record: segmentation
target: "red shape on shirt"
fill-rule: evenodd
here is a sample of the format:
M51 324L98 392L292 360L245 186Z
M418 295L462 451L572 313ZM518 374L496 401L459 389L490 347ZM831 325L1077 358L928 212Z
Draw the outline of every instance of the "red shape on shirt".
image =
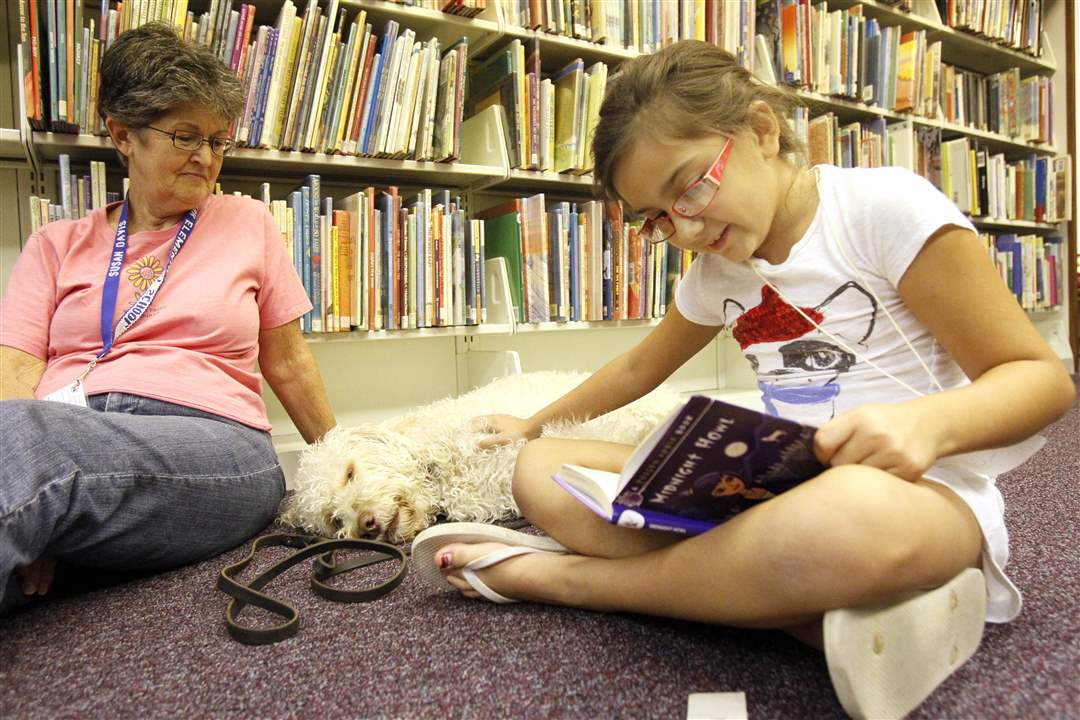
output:
M814 328L814 324L802 316L770 287L766 285L761 288L762 303L742 314L737 320L732 332L733 336L744 350L752 344L766 342L776 342L800 338ZM824 322L824 315L813 308L803 307L801 310L817 324Z

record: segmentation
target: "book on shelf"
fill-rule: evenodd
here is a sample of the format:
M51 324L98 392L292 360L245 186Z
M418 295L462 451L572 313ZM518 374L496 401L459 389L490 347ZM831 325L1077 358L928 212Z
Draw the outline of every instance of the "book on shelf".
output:
M654 529L693 535L704 532L748 509L790 489L824 471L813 450L815 428L696 394L675 410L637 446L620 474L574 465L563 465L552 478L591 510L609 522L624 527Z
M494 104L503 105L509 122L511 144L509 148L511 166L516 168L527 167L526 113L524 91L525 86L524 47L519 39L514 39L486 60L474 67L469 77L469 92L467 116L471 116Z
M523 248L522 212L520 199L515 199L489 210L476 213L475 217L483 221L486 240L485 260L500 257L505 259L511 297L509 299L519 322L526 322L527 314L525 289L526 285L525 278L527 270L525 260L526 254Z
M580 108L583 94L584 62L578 57L555 73L552 78L555 92L554 155L554 171L559 172L571 171L577 168L580 138L579 133L581 118Z

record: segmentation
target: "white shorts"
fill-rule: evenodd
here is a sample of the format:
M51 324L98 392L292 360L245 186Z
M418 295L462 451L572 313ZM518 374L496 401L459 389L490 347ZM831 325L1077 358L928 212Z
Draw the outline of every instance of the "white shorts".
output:
M998 623L1010 622L1020 613L1022 602L1021 593L1004 572L1009 556L1008 534L1004 522L1004 500L995 485L996 476L978 473L959 456L955 458L944 458L928 470L924 475L925 479L940 483L953 491L969 506L976 518L983 534L982 566L987 592L987 621Z

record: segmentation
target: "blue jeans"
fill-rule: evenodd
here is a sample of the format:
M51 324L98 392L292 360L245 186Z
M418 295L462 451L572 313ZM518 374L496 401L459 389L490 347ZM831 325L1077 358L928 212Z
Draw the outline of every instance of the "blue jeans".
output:
M107 393L89 397L90 409L48 401L13 400L0 403L0 614L25 601L15 567L45 557L80 566L119 571L163 570L207 558L237 546L272 522L284 491L284 477L268 433L205 412L159 400L121 393Z

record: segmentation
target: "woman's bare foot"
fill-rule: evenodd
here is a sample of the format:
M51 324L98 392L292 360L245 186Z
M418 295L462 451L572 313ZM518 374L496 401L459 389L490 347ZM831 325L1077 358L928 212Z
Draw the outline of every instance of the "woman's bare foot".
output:
M29 596L37 595L41 596L46 594L51 587L55 575L56 559L42 557L26 565L16 567L16 572L20 577L24 595Z

